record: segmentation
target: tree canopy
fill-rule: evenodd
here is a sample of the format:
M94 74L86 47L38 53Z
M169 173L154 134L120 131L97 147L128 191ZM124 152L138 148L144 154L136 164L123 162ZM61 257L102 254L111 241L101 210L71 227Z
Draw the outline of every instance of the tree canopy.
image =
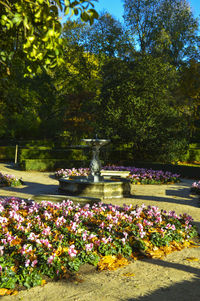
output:
M0 36L1 40L0 45L0 61L2 66L9 74L10 72L11 65L17 56L27 60L26 68L29 73L34 73L39 64L46 68L52 68L62 63L63 61L62 55L63 51L61 34L62 30L61 22L59 13L63 11L65 15L72 14L79 15L83 21L89 21L92 25L94 18L98 17L97 12L93 9L95 0L81 0L77 1L73 0L33 0L0 0Z
M177 66L184 60L199 55L199 52L198 19L194 17L193 13L187 0L124 0L124 17L126 23L138 45L141 52L147 52L157 56L162 56L166 60Z
M129 148L132 158L139 159L170 161L180 159L190 141L198 141L200 135L200 102L199 98L200 86L200 55L198 26L200 21L194 17L190 8L185 0L124 0L124 12L125 24L106 12L102 12L98 19L94 8L95 0L64 1L36 0L0 0L0 58L1 62L0 73L0 139L54 139L70 144L79 143L82 137L92 137L97 133L101 136L112 140L114 147ZM61 11L68 16L63 24L60 19ZM70 18L70 10L74 15L81 16L82 20Z

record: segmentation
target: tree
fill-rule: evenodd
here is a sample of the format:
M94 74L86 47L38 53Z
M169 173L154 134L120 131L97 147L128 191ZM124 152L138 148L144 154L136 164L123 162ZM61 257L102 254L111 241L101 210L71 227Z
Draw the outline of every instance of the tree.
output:
M90 52L98 55L103 54L107 57L117 57L123 59L129 56L130 50L132 47L128 33L125 29L121 22L117 20L107 12L103 12L90 28L86 27L87 29L85 41L84 46L86 50Z
M33 1L29 0L2 0L0 3L0 11L1 15L0 22L0 35L1 39L0 48L0 60L1 64L8 73L10 73L10 66L13 60L17 56L21 56L27 58L27 71L33 74L40 64L46 68L52 68L62 63L63 62L62 55L62 42L61 35L62 27L59 18L59 13L64 10L67 15L70 11L76 15L80 14L82 21L88 21L92 24L93 20L99 16L93 8L93 2L97 0L81 0L77 1L71 0L67 0L63 1L59 0L37 0Z
M77 45L80 47L84 47L85 51L92 53L100 58L104 59L107 57L120 57L121 59L125 59L129 57L133 47L129 38L128 33L121 22L117 20L107 12L102 12L97 20L95 20L92 26L75 21L68 20L65 24L63 30L63 36L68 40L70 44Z
M99 120L102 133L111 139L117 144L131 144L133 157L142 160L147 159L154 160L171 161L180 156L185 149L186 144L187 130L185 126L184 114L181 115L174 104L174 94L173 90L177 87L177 72L175 68L167 63L165 63L159 58L154 58L150 55L146 55L141 58L141 56L130 63L124 62L120 60L112 59L104 65L102 73L103 83L101 96Z
M151 43L157 21L157 13L159 4L162 0L124 0L124 18L127 25L129 29L134 37L136 43L139 47L142 53L147 52Z
M125 13L124 17L127 25L136 39L142 53L148 52L156 56L161 56L167 61L178 67L182 61L195 56L198 54L198 46L199 42L198 31L198 19L195 19L189 4L186 0L124 0L124 9Z
M176 95L177 101L177 105L179 109L187 114L188 125L190 132L191 142L199 142L200 136L200 63L193 59L189 61L189 63L184 65L181 69L180 76L179 87L177 90Z
M0 91L3 91L0 95L1 109L2 118L0 118L0 137L4 139L34 139L54 137L61 123L57 115L57 96L55 87L51 77L46 72L42 72L33 78L24 78L23 65L20 65L22 69L16 68L9 77L9 80L7 79L0 81Z
M85 51L84 48L78 45L78 41L76 42L73 34L70 33L80 29L75 22L68 21L64 26L63 40L63 44L65 48L64 53L64 63L61 67L57 67L50 73L53 80L57 95L57 113L60 118L62 124L58 133L59 135L67 137L71 143L78 143L77 140L84 136L89 135L94 131L97 113L96 106L97 97L100 92L100 79L99 72L100 68L98 59L95 55Z

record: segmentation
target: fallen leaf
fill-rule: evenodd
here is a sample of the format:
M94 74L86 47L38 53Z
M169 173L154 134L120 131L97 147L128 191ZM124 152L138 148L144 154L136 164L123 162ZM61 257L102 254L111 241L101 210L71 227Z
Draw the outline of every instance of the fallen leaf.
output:
M8 289L4 288L0 288L0 296L5 296L3 295L7 294Z
M101 270L116 270L118 268L129 264L129 261L125 258L121 256L115 257L117 256L109 255L101 258L98 264L98 269Z
M184 259L188 261L189 261L193 262L191 261L197 261L195 262L199 261L199 258L193 257L188 257L186 258Z
M12 296L19 294L18 293L18 291L16 290L12 290L10 294Z
M85 282L84 281L84 280L79 278L76 278L74 282L76 284Z
M135 275L136 274L132 273L126 272L128 273L123 273L122 276L130 277L134 277Z

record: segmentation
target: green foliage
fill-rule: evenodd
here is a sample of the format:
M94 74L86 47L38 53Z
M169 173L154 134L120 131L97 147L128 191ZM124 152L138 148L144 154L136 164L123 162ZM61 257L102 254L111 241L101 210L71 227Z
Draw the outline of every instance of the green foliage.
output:
M132 147L133 159L170 161L174 158L179 157L186 147L187 128L185 126L183 118L173 105L174 100L172 91L176 86L176 70L171 65L164 63L159 59L155 59L148 55L139 58L132 63L128 63L117 60L111 60L104 64L102 77L104 78L100 102L101 120L99 120L103 132L117 143L132 143Z
M200 138L200 120L199 116L200 110L200 63L195 59L191 59L188 64L184 64L181 70L180 81L179 87L177 93L177 104L181 110L186 110L188 117L188 124L192 141L198 142Z
M127 59L130 55L133 50L133 45L131 44L130 37L127 31L124 27L122 23L121 23L107 12L105 12L99 15L98 21L97 19L92 26L84 25L81 30L81 38L79 39L80 45L84 47L85 50L91 53L98 55L99 60L104 61L108 57L118 57L122 59Z
M61 33L62 27L59 18L59 12L64 9L64 13L67 14L71 11L71 15L80 15L82 21L93 23L94 18L98 17L97 12L92 8L94 7L93 2L97 0L89 0L79 1L67 0L63 2L59 0L49 1L51 0L39 0L31 1L27 0L13 1L9 0L5 2L1 0L0 5L1 16L0 21L0 35L6 38L1 44L0 59L7 73L10 73L10 64L16 56L22 55L26 57L28 63L26 67L27 74L33 74L37 71L37 67L40 65L46 68L53 68L62 64L63 60L62 56L63 52Z
M59 133L61 139L67 139L70 143L75 144L80 143L80 139L84 136L88 135L95 130L97 109L96 102L98 96L100 87L99 83L100 79L99 70L99 62L96 56L86 52L74 42L70 41L73 36L73 31L72 31L73 25L77 30L77 22L71 23L69 20L64 26L63 35L66 36L65 41L66 53L65 60L65 64L60 68L55 69L52 73L52 77L54 81L57 92L58 105L57 106L57 113L62 123Z
M200 148L189 147L189 148L186 154L182 157L182 161L191 162L200 162Z
M0 146L0 161L13 161L15 156L15 147L13 146Z
M18 275L17 279L19 284L24 286L28 289L32 287L41 285L42 283L42 276L38 270L36 269L26 268L28 269L21 269L21 271L20 275Z
M29 171L33 170L34 171L54 171L60 168L71 168L75 167L77 168L82 167L86 166L85 167L89 166L90 161L88 160L73 160L66 158L64 159L25 159L21 161L20 162L20 167L24 170Z
M0 171L0 186L19 186L23 184L22 180L17 178L13 175L7 174L2 174Z
M198 20L193 15L191 7L187 1L177 0L124 0L124 8L125 12L124 17L127 25L134 36L135 42L139 43L140 51L143 53L150 53L156 56L162 57L164 60L176 65L180 65L184 59L189 60L187 59L196 56L194 55L199 55L198 42Z
M6 258L3 256L1 256L0 259L0 264L2 268L0 279L0 287L3 288L14 289L16 285L17 279L16 274L12 269L13 266L14 268L14 262L12 258Z
M52 149L48 147L33 147L31 148L20 148L19 156L21 161L25 159L63 159L67 158L69 160L85 160L86 158L86 156L84 154L82 149Z
M1 62L0 73L0 138L16 140L33 139L52 139L52 146L59 145L79 144L82 137L92 137L97 133L103 137L109 137L114 144L110 156L112 160L132 160L177 161L184 157L190 141L198 142L200 136L199 111L199 59L197 45L198 36L197 31L198 23L184 1L158 0L124 1L125 12L124 12L127 28L108 13L101 14L98 20L93 5L96 0L63 1L57 0L15 1L7 0L0 3L0 58ZM48 151L46 156L43 151L34 155L44 160L54 159ZM63 14L68 14L69 18L62 27L58 17L62 10ZM90 25L76 21L71 21L70 16L79 16L85 21L89 21ZM36 75L32 78L24 78L24 74ZM124 148L125 143L130 146ZM70 154L69 159L74 160Z
M24 71L22 63L22 70L20 70L20 65L17 66L10 77L0 81L0 89L1 93L0 100L2 103L1 109L2 119L0 117L1 131L1 137L20 140L23 139L38 139L51 137L56 135L58 128L62 125L58 118L57 109L57 105L56 88L55 88L51 78L45 71L33 79L28 78L24 78L23 73Z

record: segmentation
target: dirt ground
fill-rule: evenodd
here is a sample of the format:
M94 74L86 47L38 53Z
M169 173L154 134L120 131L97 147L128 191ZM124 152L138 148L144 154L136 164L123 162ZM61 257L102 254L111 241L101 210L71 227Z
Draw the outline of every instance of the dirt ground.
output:
M21 291L15 296L2 297L1 301L17 301L21 300L26 301L84 301L137 301L200 301L200 247L198 248L188 248L181 251L170 254L162 260L158 259L146 259L135 261L127 266L114 271L97 272L93 266L86 265L82 268L76 278L54 282L49 282L45 286L32 288L26 291ZM144 204L149 205L156 205L161 209L170 210L174 210L177 214L181 214L185 212L192 216L200 233L200 202L199 197L190 193L190 187L194 180L183 179L181 183L169 185L142 185L132 186L132 194L130 198L118 199L113 199L105 202L121 205L124 203L138 205ZM17 196L26 199L38 194L58 194L58 181L54 179L53 173L26 172L15 169L13 165L0 163L0 172L12 174L20 178L24 181L24 185L20 187L0 187L0 197ZM199 261L187 261L186 257L193 257L199 259Z

